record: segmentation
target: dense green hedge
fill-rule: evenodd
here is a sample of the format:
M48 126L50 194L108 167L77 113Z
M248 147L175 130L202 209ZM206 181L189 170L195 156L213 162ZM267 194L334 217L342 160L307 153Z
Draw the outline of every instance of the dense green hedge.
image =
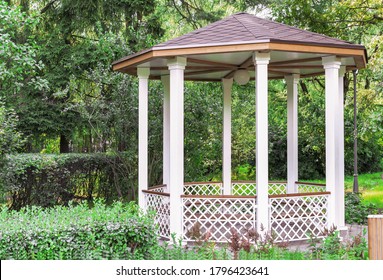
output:
M112 155L100 153L92 154L24 154L8 155L3 163L0 173L0 189L3 195L11 209L19 209L27 205L50 206L59 204L66 205L70 200L77 199L84 199L91 200L95 197L102 197L108 202L122 198L130 200L135 199L136 183L135 160L126 153L114 154Z
M93 207L89 208L86 201L76 206L46 208L36 207L23 208L19 211L13 211L3 207L0 213L0 259L106 259L121 258L128 259L145 257L152 246L157 243L157 237L155 227L151 218L140 213L136 204L132 203L126 204L119 202L107 207L102 201L96 200Z

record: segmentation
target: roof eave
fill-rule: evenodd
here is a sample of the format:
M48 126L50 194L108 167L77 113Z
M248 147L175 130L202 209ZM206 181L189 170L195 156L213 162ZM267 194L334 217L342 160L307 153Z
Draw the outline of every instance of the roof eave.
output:
M359 57L359 61L357 64L357 68L364 68L367 63L367 53L365 47L361 45L352 44L346 45L339 44L319 43L294 41L278 40L262 40L243 42L237 42L225 44L186 45L185 46L161 47L154 47L125 57L112 63L112 67L114 71L121 71L125 68L130 67L135 67L152 59L158 57L165 57L184 56L196 54L221 53L227 52L279 50L280 51L297 51L302 52L341 55L345 55Z

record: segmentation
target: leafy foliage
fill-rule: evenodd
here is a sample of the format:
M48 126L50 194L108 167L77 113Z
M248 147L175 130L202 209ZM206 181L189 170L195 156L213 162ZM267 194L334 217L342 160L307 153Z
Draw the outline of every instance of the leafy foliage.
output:
M22 135L16 128L18 121L18 117L12 108L6 108L5 104L0 97L0 162L2 163L5 154L15 152L22 145L24 140Z
M70 200L75 199L82 200L86 199L90 201L95 197L102 197L109 203L115 199L126 199L131 200L135 198L135 179L129 169L134 164L128 153L111 155L98 153L99 154L67 154L63 155L45 154L20 154L7 156L5 165L2 169L1 174L1 179L2 191L7 198L10 209L19 209L27 205L50 206L58 204L67 205Z
M374 204L370 203L366 204L363 203L361 194L350 193L346 193L345 198L345 217L346 223L353 224L353 223L360 224L367 224L367 219L368 215L375 214L377 213L377 208Z
M1 96L9 96L20 92L21 88L30 87L35 90L47 89L47 82L39 76L39 71L43 69L44 65L38 58L39 47L36 43L36 39L33 31L39 23L38 18L34 16L29 16L22 12L19 7L9 7L6 2L1 0L0 3L0 92Z
M116 152L129 151L136 159L138 122L137 81L129 75L111 72L111 61L195 29L234 13L245 10L280 22L365 45L369 55L368 68L358 72L358 115L359 173L381 170L380 163L383 157L383 85L381 79L383 74L382 23L382 5L380 0L313 1L247 0L234 1L200 0L173 1L169 0L134 0L90 1L68 0L16 1L1 2L0 89L7 109L13 109L18 117L17 128L28 139L21 149L25 152ZM220 179L222 162L222 89L219 83L185 83L185 181ZM301 79L299 91L299 179L323 178L325 174L325 144L324 140L325 120L323 77ZM232 155L233 177L253 180L255 175L255 108L254 83L243 86L234 86L232 96ZM284 81L269 81L269 174L272 179L286 179L287 138L286 133L286 86ZM162 85L154 80L150 85L149 112L149 168L150 184L161 183L162 149ZM347 174L353 174L353 116L352 77L348 72L345 79L345 169ZM137 168L129 168L129 175L136 177Z
M149 254L150 259L163 260L231 260L235 259L244 260L362 260L368 258L368 250L367 243L362 233L345 241L341 242L338 231L334 230L327 232L328 236L321 240L313 239L308 241L310 246L308 251L293 250L289 249L287 242L275 243L272 234L268 233L260 235L253 231L249 231L244 235L239 234L236 230L231 230L232 235L227 245L219 246L208 239L196 240L196 245L191 247L187 246L183 246L181 240L176 240L174 236L171 244L167 243L152 247ZM253 233L249 237L249 232Z
M71 204L67 207L57 207L49 209L34 207L24 208L19 211L10 211L3 207L0 213L0 259L29 259L33 260L50 259L109 259L122 258L129 259L134 257L141 258L147 255L149 250L157 241L154 224L151 218L139 212L137 205L133 203L125 204L117 202L107 208L102 200L96 200L91 207L85 202L75 206Z

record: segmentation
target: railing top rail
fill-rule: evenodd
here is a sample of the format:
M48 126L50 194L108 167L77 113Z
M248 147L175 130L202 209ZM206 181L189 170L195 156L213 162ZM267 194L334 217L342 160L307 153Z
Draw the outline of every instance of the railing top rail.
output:
M198 184L202 185L207 184L222 184L222 182L216 181L217 182L212 181L209 181L205 182L186 182L185 181L184 186L193 185L198 185Z
M143 193L152 194L162 196L166 196L170 197L170 194L169 193L165 193L159 192L148 190L142 190Z
M156 189L161 188L165 188L168 186L165 184L160 184L162 185L157 185L149 187L148 190Z
M293 197L312 196L328 195L332 194L330 193L332 192L312 192L308 193L299 193L283 194L269 195L269 198L276 198Z
M257 197L255 196L251 196L233 195L181 195L181 198L195 198L218 199L231 199L229 198L238 199L254 199Z
M238 180L233 180L232 183L254 183L255 185L256 181L252 180L254 181ZM270 181L267 183L272 184L278 183L283 184L287 184L287 181Z
M295 184L310 185L317 186L321 186L326 187L326 184L319 183L305 182L300 181L296 181Z

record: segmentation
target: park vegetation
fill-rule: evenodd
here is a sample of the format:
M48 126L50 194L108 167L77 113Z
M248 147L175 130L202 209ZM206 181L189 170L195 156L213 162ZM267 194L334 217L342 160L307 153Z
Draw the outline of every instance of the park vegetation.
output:
M1 213L0 258L38 259L107 258L197 258L208 259L233 257L235 249L219 248L205 240L197 250L179 246L151 246L156 239L155 230L150 225L151 217L141 214L133 204L121 204L114 201L131 201L137 199L138 95L137 78L111 70L111 63L120 58L196 29L240 11L247 11L289 25L364 45L367 49L368 65L357 73L358 143L358 173L375 173L377 182L383 169L383 3L379 0L323 0L319 1L283 0L187 0L183 1L163 0L0 0L0 204L5 205ZM185 82L185 181L221 180L223 91L220 83ZM324 77L302 78L299 83L299 178L303 180L319 180L325 178L325 130ZM255 179L255 106L254 83L243 86L234 85L232 96L232 162L234 179L251 180ZM287 94L285 81L269 81L269 158L271 179L285 180L287 171ZM162 115L163 87L159 81L149 81L149 185L162 184ZM290 257L299 259L346 258L365 258L363 239L354 240L348 245L339 245L336 233L332 233L319 245L313 245L310 256L299 253ZM353 127L353 77L351 72L345 74L345 170L347 175L353 175L353 145L355 138ZM350 210L347 214L350 222L365 223L365 214L376 211L376 206L364 202L360 195L350 195L345 198ZM237 251L238 258L260 258L259 247L242 248ZM273 246L263 256L267 258L287 257L291 252ZM111 227L117 243L113 243L106 233ZM361 190L369 189L370 184L362 181ZM379 185L372 191L381 193L383 186ZM55 226L47 222L55 220L61 221ZM89 218L93 222L83 228ZM94 202L96 198L103 198L102 202ZM79 219L69 221L74 214Z

